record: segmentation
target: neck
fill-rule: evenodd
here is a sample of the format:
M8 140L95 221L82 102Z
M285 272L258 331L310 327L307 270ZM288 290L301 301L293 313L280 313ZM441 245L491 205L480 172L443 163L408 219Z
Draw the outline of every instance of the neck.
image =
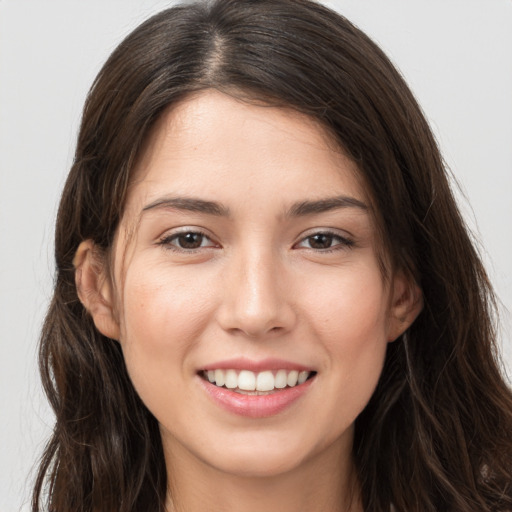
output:
M169 497L166 510L170 512L202 512L206 510L228 512L260 512L264 511L297 512L363 512L360 497L360 491L352 459L342 447L332 447L296 468L282 473L263 476L256 476L249 474L231 474L207 464L193 456L181 446L173 446L172 454L167 451L166 455L169 478Z

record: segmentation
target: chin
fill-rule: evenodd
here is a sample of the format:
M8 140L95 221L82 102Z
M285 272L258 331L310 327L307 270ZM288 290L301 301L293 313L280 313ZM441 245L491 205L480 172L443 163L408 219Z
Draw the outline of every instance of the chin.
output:
M236 453L228 454L221 460L217 460L213 466L220 471L242 478L265 478L274 477L292 472L301 466L304 461L299 453L288 453L284 452L278 448L269 447L265 450L255 450L237 451Z
M344 436L332 436L326 435L319 444L303 430L294 432L282 431L256 430L252 432L246 432L236 436L230 435L225 443L216 443L215 452L206 454L208 459L203 459L211 466L225 473L245 478L259 478L274 477L305 469L328 452L336 453Z

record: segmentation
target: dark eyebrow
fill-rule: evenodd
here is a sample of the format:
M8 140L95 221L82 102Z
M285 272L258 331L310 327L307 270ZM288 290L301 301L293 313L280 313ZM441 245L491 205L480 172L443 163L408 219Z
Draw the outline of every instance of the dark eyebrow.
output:
M143 212L157 208L164 208L182 210L203 213L216 216L229 216L229 209L226 208L218 203L195 198L179 197L166 197L158 199L144 207L142 211Z
M296 203L290 207L286 213L287 216L294 217L321 213L340 208L357 208L367 212L369 208L367 205L361 201L355 198L347 196L338 196L336 197L310 201L303 201Z
M226 217L230 215L229 209L219 203L212 201L208 201L196 198L178 197L165 197L156 200L144 207L142 213L157 208L184 210L218 216L222 216ZM335 197L317 200L311 200L301 201L292 205L286 212L286 217L295 217L321 213L340 208L357 208L367 212L368 207L365 203L355 198L347 196L339 196Z

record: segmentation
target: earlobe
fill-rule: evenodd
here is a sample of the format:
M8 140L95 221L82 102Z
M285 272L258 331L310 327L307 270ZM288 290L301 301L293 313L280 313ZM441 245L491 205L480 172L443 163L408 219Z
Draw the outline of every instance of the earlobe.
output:
M86 240L81 243L76 252L73 260L73 264L75 268L75 281L77 289L77 293L80 300L93 319L96 328L104 335L115 340L119 340L119 324L114 311L113 292L111 283L107 276L104 259L92 240Z
M393 278L393 290L390 314L390 320L388 338L390 342L394 341L411 326L423 308L423 297L421 289L418 285L412 278L408 278L402 271Z

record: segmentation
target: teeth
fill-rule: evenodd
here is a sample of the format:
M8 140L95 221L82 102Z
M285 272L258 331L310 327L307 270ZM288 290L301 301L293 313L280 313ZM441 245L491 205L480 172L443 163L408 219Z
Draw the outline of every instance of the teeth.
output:
M274 386L275 381L274 376L271 371L266 371L258 373L256 380L256 390L261 391L269 391L274 389L275 385Z
M238 387L238 378L237 373L233 370L227 370L225 374L225 386L230 389L234 389Z
M298 376L299 371L292 371L288 373L287 380L287 385L291 387L295 386L297 384Z
M279 370L276 374L274 379L274 387L280 389L285 388L287 384L287 374L286 370Z
M225 375L223 370L221 370L217 369L216 371L215 369L215 381L217 386L223 386L225 383Z
M309 375L309 372L305 371L301 371L298 375L298 384L300 384L304 383L307 379Z
M250 371L244 370L239 373L238 379L238 388L242 390L249 391L254 391L256 388L256 377L254 373Z
M276 389L282 389L286 387L292 387L302 384L307 380L311 373L307 371L300 371L295 370L289 371L282 369L275 372L269 370L256 373L246 370L237 371L233 369L223 370L217 369L203 372L208 381L220 387L225 386L226 388L235 390L244 394L265 394Z

